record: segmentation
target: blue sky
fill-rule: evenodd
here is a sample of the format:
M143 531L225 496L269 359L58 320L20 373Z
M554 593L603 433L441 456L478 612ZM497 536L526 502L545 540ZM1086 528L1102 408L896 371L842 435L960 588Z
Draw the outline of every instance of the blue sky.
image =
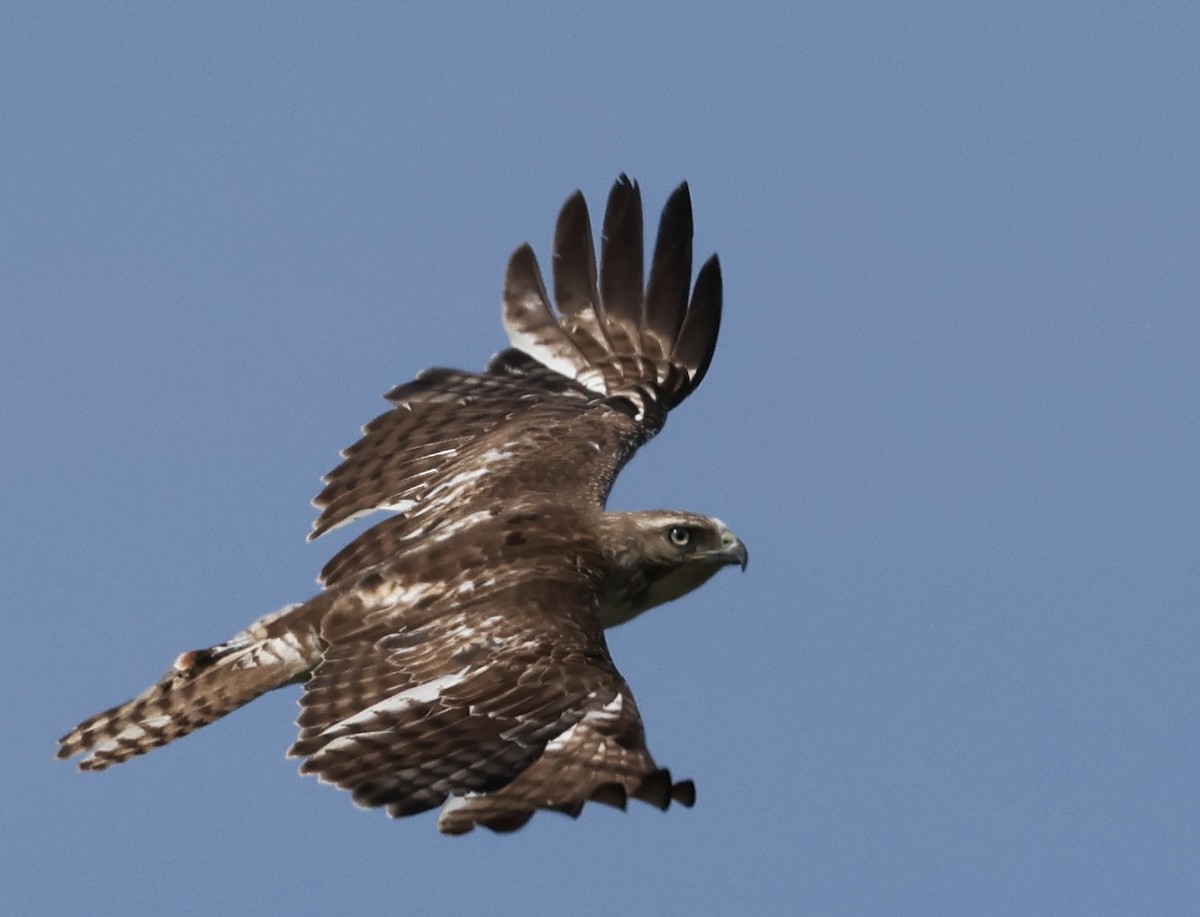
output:
M7 615L0 676L7 703L2 894L6 913L818 914L1190 913L1200 896L1200 489L1200 120L1200 14L1194 4L836 4L511 4L417 11L400 4L15 4L0 28L0 463L8 482L0 546ZM609 635L612 652L637 695L656 757L699 787L696 809L541 815L515 836L439 837L430 815L394 822L297 773L286 759L298 690L277 692L191 738L99 776L51 760L54 739L82 717L143 689L183 650L220 641L263 613L311 594L315 573L349 532L305 544L319 477L383 404L382 392L430 364L479 368L502 344L498 291L508 252L529 239L546 262L557 206L578 186L598 209L620 171L639 179L652 218L680 179L692 184L698 258L721 253L727 318L709 378L617 482L615 508L683 507L722 516L751 547L752 565Z

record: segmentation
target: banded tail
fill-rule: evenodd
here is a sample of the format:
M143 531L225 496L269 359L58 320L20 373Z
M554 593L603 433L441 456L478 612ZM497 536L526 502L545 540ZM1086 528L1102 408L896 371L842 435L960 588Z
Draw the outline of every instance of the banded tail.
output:
M79 764L81 770L100 771L171 742L224 716L270 690L304 678L318 662L323 646L317 631L317 617L311 613L312 603L288 606L262 618L226 642L181 654L159 681L128 702L89 717L60 739L56 757L62 759L87 752Z

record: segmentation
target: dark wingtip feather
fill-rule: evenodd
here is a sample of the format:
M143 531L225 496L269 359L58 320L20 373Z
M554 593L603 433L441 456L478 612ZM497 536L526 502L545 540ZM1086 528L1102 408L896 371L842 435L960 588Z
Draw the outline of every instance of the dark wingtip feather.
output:
M693 214L688 186L685 181L674 190L664 207L660 220L643 309L643 326L658 342L661 355L668 358L671 354L672 345L679 333L687 311L692 264Z
M720 327L722 306L722 277L718 256L714 254L701 268L694 286L690 305L672 352L673 361L691 369L691 381L679 393L675 403L681 400L698 386L706 374L716 346Z
M517 248L510 258L505 280L503 300L503 322L511 344L516 348L535 355L540 362L570 378L574 377L580 356L576 345L562 327L557 317L550 307L545 285L532 248L526 243Z
M598 287L598 276L595 250L588 208L581 192L576 191L562 207L556 227L554 242L554 290L562 327L588 363L603 359L613 349L605 328L604 313Z
M623 811L627 808L628 793L623 785L619 783L608 783L597 788L590 796L590 800L599 803L613 807Z
M696 797L696 792L694 782L690 779L677 782L672 788L672 797L674 801L685 807L690 808L695 805Z
M669 806L672 796L672 784L669 772L665 769L659 769L648 774L642 781L633 795L637 798L665 811Z
M562 315L574 315L590 307L598 307L597 274L594 245L588 208L582 192L577 190L565 202L559 214L554 237L554 285L555 299Z
M522 810L503 813L487 819L480 819L478 823L497 833L511 833L523 827L532 817L534 813L533 809Z
M509 259L506 271L504 287L504 297L506 304L514 299L521 300L530 297L546 300L545 288L535 254L529 243L523 243L514 250Z
M643 214L640 188L623 173L613 185L608 198L603 225L599 278L600 294L604 309L614 319L635 327L641 319L643 291L644 265Z

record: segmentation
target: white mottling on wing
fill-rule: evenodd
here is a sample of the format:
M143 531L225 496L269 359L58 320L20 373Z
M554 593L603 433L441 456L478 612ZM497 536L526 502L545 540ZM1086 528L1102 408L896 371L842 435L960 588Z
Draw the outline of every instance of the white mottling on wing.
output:
M143 738L146 734L144 729L140 726L136 724L131 724L125 728L115 736L115 740L119 741L123 739L128 740L137 740Z
M577 728L585 726L610 724L618 720L623 709L624 701L623 694L618 693L615 697L601 708L590 710L579 721L547 744L546 751L559 750L570 742ZM587 701L592 701L596 698L594 693L589 695Z
M586 368L577 375L577 380L586 387L591 390L600 394L609 394L608 386L602 369L590 368Z
M390 734L390 730L357 733L332 739L309 758L317 761L321 756L341 750L352 747L361 740L365 739L384 738Z
M436 529L431 538L435 542L446 540L459 532L491 517L491 512L487 510L471 513L453 522Z
M501 450L492 448L481 455L481 460L486 464L505 460L513 457L514 453L510 451Z
M551 369L569 378L576 378L578 364L560 349L537 333L538 324L544 324L542 317L546 305L535 294L527 294L521 298L514 297L507 300L503 323L511 345L527 354Z
M146 727L153 730L161 729L171 723L172 717L166 714L146 718L143 722Z
M417 506L417 501L410 499L400 499L393 503L381 505L379 509L389 512L400 514L408 512Z
M446 590L444 598L450 600L470 595L475 592L477 585L473 580L468 579Z
M289 633L276 638L263 645L260 650L252 654L253 664L275 664L292 665L305 661L305 654L299 638L296 634ZM265 660L261 657L268 654L274 658Z
M333 525L328 528L325 533L330 532L342 527L354 521L370 514L375 511L376 507L368 507L350 514Z
M430 490L426 495L426 499L431 499L443 491L458 487L477 479L487 473L488 469L485 466L468 471L461 472L453 476Z
M426 582L422 582L402 587L400 583L389 583L390 588L383 592L381 598L384 603L399 605L410 605L415 603L431 591L433 585Z
M574 724L562 733L551 740L546 744L545 751L547 753L560 750L570 743L576 730L587 718Z
M454 673L442 676L385 698L361 711L326 728L320 735L325 735L343 732L360 723L365 723L385 715L399 713L417 704L432 702L440 696L441 692L462 682L470 668L469 666Z

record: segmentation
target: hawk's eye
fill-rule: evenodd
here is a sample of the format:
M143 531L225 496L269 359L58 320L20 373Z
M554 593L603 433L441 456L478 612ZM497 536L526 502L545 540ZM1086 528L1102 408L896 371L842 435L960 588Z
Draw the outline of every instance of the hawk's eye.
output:
M688 544L690 540L691 534L689 530L682 526L673 526L668 529L667 536L670 542L677 546L684 546Z

